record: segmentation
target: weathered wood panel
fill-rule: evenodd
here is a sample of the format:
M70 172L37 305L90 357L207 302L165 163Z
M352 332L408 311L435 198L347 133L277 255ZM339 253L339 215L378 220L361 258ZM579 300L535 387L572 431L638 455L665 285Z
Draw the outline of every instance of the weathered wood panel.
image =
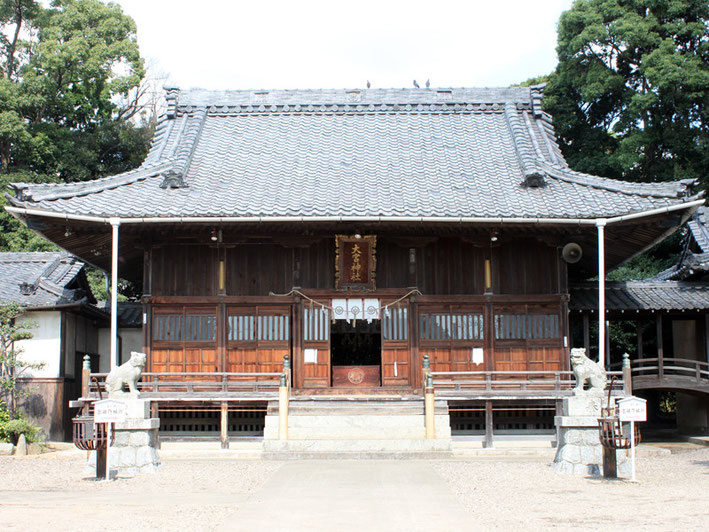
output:
M566 288L557 248L532 238L507 240L491 248L482 241L475 243L459 237L415 239L385 235L378 238L376 251L377 261L376 281L377 289L409 288L413 283L426 295L479 295L485 292L484 280L485 259L490 257L492 269L493 292L497 294L562 294ZM227 244L223 249L226 277L225 296L266 296L269 292L286 293L295 285L304 289L335 290L335 247L334 236L314 239L312 245L300 247L285 247L288 240L282 238L275 242L243 243ZM219 251L215 245L167 244L152 248L145 258L145 267L150 269L151 289L154 296L213 296L218 295Z
M408 345L402 345L395 347L391 346L382 348L382 384L385 386L405 386L409 384L409 378L410 366Z
M380 366L332 366L332 387L354 388L359 387L376 387L380 386Z
M304 388L321 388L330 386L330 353L328 348L313 348L317 350L316 363L304 362L302 367L303 381ZM308 347L303 348L307 349Z

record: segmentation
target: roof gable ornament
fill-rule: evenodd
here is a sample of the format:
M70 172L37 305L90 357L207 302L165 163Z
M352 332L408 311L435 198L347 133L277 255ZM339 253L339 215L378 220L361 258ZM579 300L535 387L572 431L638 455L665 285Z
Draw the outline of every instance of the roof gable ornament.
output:
M522 186L532 188L540 188L546 186L545 173L537 171L526 173L524 181L521 184Z
M160 188L165 189L187 188L189 186L184 182L184 177L182 173L173 169L169 169L159 174L163 177L163 181L160 185Z
M28 296L33 295L36 291L38 286L34 283L23 282L19 284L19 287L21 295Z

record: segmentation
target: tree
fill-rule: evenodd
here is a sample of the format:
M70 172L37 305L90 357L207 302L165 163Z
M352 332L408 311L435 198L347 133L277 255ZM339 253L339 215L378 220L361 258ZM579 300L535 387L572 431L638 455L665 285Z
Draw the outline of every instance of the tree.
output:
M0 388L11 419L16 419L18 415L18 405L21 398L29 395L30 390L21 390L18 386L18 380L27 370L40 369L46 364L43 363L33 363L23 360L22 356L23 350L15 344L19 341L29 339L33 336L29 329L34 328L36 324L30 321L17 321L23 315L23 309L15 303L0 305Z
M706 188L709 171L709 4L704 0L576 0L571 9L562 14L558 28L558 64L545 90L544 107L552 114L563 152L572 168L589 173L638 181L649 181L700 178Z
M35 0L0 0L0 186L5 190L8 182L47 182L88 180L127 171L139 165L146 155L155 125L155 117L143 114L147 84L141 83L145 71L136 40L135 22L123 13L118 5L97 0L54 0L47 9ZM46 250L54 247L25 229L2 209L6 200L0 194L0 250Z

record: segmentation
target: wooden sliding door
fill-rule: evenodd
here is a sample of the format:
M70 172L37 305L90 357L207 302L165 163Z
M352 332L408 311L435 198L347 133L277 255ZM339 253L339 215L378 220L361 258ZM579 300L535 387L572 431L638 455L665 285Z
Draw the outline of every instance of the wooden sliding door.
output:
M524 305L495 305L493 312L494 370L503 371L558 371L564 369L565 350L563 344L561 310L559 305Z
M219 368L217 344L218 330L216 307L172 307L166 308L154 309L152 327L152 345L150 361L150 368L152 372L191 373L216 372Z
M485 338L485 324L483 306L440 305L442 306L422 305L419 308L419 322L418 326L419 340L419 351L421 359L425 354L429 356L432 371L481 371L485 369L485 358L489 355L484 348Z
M304 388L316 388L329 387L331 379L330 356L330 330L331 324L330 311L326 308L315 305L304 303L302 307L302 318L303 328L301 356L302 360L299 367L302 372L302 382Z
M227 308L226 317L226 350L225 371L230 372L265 373L281 373L283 366L283 357L290 354L291 330L291 316L290 307L262 306L233 306Z

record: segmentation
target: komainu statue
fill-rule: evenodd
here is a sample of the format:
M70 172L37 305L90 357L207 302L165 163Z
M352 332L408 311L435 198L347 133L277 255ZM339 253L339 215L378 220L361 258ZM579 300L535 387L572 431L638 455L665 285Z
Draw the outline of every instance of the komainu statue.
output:
M578 395L586 393L602 394L606 384L607 377L604 368L599 364L593 361L586 356L586 350L583 348L572 348L570 354L570 358L573 371L576 381L576 385L573 390L574 395ZM589 386L588 389L584 389L587 382Z
M146 364L147 354L133 351L130 360L112 370L106 377L105 386L108 393L109 397L114 397L126 395L123 389L124 385L128 385L131 395L138 395L137 383L140 379L144 368Z

